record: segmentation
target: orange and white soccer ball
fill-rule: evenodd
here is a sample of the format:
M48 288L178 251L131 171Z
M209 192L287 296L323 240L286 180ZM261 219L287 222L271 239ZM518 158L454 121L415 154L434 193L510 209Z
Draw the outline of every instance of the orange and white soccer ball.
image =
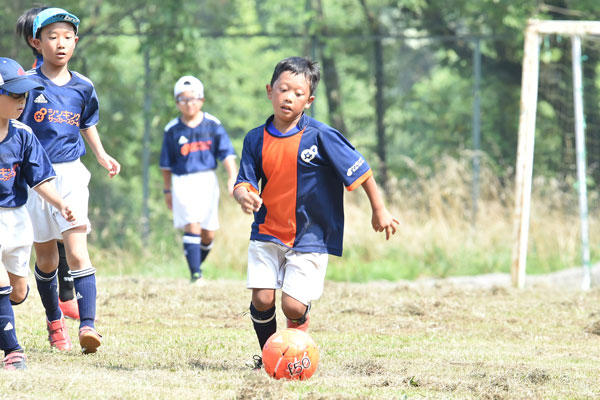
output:
M301 330L288 328L275 333L268 339L263 348L262 354L262 358L265 370L268 375L276 379L305 380L311 377L316 370L319 362L319 351L315 343L309 334Z

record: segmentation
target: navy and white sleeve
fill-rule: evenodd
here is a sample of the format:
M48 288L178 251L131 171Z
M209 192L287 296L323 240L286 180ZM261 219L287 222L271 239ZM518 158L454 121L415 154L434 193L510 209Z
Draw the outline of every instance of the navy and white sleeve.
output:
M341 133L334 129L330 128L321 132L319 138L321 142L319 148L324 150L332 166L348 190L353 190L371 176L372 172L364 157L354 147Z
M238 175L234 188L240 186L244 186L250 191L258 193L259 189L258 183L260 176L260 156L259 154L260 144L255 135L247 134L244 140Z
M28 185L32 188L49 179L54 178L56 174L48 157L40 142L38 140L35 135L31 134L25 136L25 145L23 161L21 171Z
M94 87L92 85L91 92L85 101L81 116L80 125L80 129L86 129L97 124L99 120L99 104L97 95Z
M217 127L216 137L218 138L217 148L216 151L218 159L222 161L226 158L232 155L236 156L235 155L235 150L227 133L223 125L219 124Z

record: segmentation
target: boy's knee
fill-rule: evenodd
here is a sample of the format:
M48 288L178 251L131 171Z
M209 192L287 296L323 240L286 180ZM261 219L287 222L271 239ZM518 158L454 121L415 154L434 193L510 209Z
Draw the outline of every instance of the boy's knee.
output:
M25 285L25 287L13 287L13 289L11 293L10 294L9 298L12 305L18 305L24 302L28 296L29 292L29 285Z
M260 311L264 311L272 308L275 304L275 300L274 291L265 290L261 290L261 291L253 293L252 298L252 303L256 309Z
M296 320L302 319L308 312L309 308L310 307L297 300L290 297L286 297L288 298L282 299L282 310L287 319Z
M54 256L50 255L43 256L39 254L36 254L36 264L40 270L46 273L49 273L55 270L58 266L59 260L58 255Z
M201 240L203 244L207 245L211 244L214 240L215 236L215 232L213 231L202 230L201 233Z

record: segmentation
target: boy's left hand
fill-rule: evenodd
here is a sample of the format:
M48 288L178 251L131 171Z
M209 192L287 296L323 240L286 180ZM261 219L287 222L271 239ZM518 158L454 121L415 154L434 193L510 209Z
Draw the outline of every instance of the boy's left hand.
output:
M120 171L121 167L119 163L112 157L106 153L102 155L97 157L97 159L100 165L101 165L106 169L107 169L109 173L109 177L112 178L117 175Z
M381 209L373 212L372 219L372 226L375 231L380 232L386 231L386 240L389 240L390 236L396 233L397 228L396 226L400 223L396 218L392 216L386 208Z
M68 205L64 204L62 208L59 210L64 219L72 224L76 222L76 218L71 209Z

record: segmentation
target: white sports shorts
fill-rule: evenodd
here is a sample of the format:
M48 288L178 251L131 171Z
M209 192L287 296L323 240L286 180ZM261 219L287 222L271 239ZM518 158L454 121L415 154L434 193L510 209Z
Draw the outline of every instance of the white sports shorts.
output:
M219 229L218 211L219 195L219 187L216 174L213 170L209 170L183 175L172 174L172 196L173 216L174 228L181 229L191 223L199 223L202 229L213 231Z
M303 253L275 243L251 240L248 251L247 289L282 289L283 292L306 305L310 304L311 301L316 300L322 295L328 260L328 253Z
M5 269L12 274L23 277L27 277L29 273L29 263L33 238L33 231L29 215L25 206L15 208L0 208L0 264L4 265Z
M88 186L91 175L78 158L76 161L52 164L57 176L53 181L59 194L70 207L77 219L73 225L63 218L59 211L44 200L35 190L30 188L27 206L34 229L34 242L39 243L62 239L62 232L80 226L86 226L88 233L92 230L88 216L88 207L89 193Z

